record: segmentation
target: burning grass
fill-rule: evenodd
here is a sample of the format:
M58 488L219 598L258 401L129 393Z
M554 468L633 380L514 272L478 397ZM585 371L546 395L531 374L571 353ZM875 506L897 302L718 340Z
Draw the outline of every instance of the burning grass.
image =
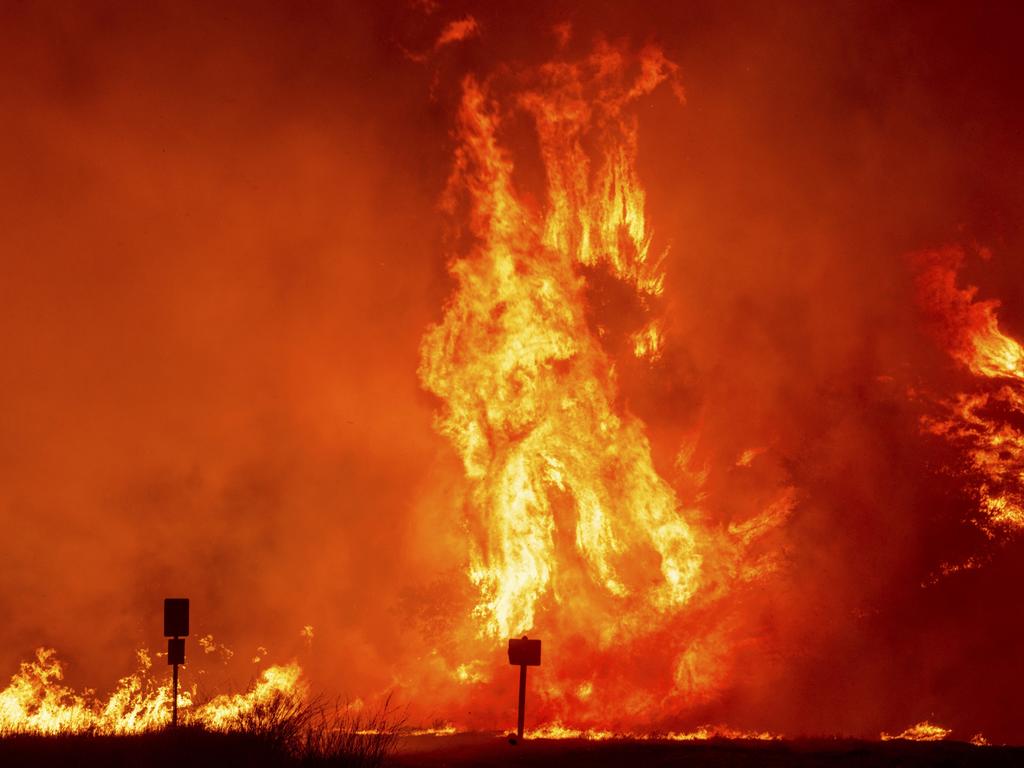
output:
M404 716L393 707L389 698L377 709L368 711L307 698L298 691L276 691L247 707L239 708L213 723L189 717L181 728L171 729L155 724L127 735L109 735L97 729L57 728L44 735L11 729L0 732L0 765L90 764L189 765L306 766L350 766L354 768L375 768L388 762L405 730Z

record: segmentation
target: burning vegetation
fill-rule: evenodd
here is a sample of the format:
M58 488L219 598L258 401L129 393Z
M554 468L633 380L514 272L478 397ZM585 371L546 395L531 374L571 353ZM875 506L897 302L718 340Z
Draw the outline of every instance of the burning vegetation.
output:
M6 759L17 759L20 744L34 761L45 760L46 748L34 748L26 736L49 736L78 760L100 765L116 754L131 763L162 764L186 753L200 765L215 765L226 759L253 765L357 765L369 768L380 766L392 755L400 737L411 732L387 699L376 712L360 705L328 706L318 697L311 697L297 664L266 667L245 694L218 694L200 702L195 686L179 694L180 718L172 739L163 744L150 740L155 734L167 732L170 721L170 684L156 680L148 653L138 652L139 670L121 680L107 699L96 698L92 690L78 693L63 685L63 666L52 649L39 649L34 661L24 662L6 689L0 691L0 737L7 740L2 753ZM120 736L124 743L105 753L101 737Z
M695 492L689 505L655 467L643 423L624 403L619 393L617 352L655 360L662 345L657 309L666 279L646 216L645 195L636 167L638 132L636 104L661 86L683 101L678 67L654 47L635 52L602 44L580 61L560 60L487 83L468 76L462 83L455 162L444 203L467 250L448 264L456 286L441 322L429 330L422 343L421 381L443 404L436 426L452 442L462 461L468 487L465 504L472 547L468 577L479 595L465 632L495 641L539 627L573 643L555 646L588 662L546 678L542 695L548 715L606 723L610 704L637 713L705 696L719 684L730 645L739 639L717 623L685 630L685 617L727 598L734 584L756 582L775 570L774 553L758 550L760 539L786 521L793 500L789 489L782 489L774 503L725 529L709 524ZM592 312L594 283L614 281L636 309L633 324ZM660 664L663 673L644 687L610 660L642 649ZM537 138L537 158L513 156L505 123L528 117ZM532 203L516 183L517 163L541 162L546 182L543 204ZM700 489L700 479L694 471L680 485Z
M24 662L7 687L0 691L0 735L21 733L125 735L143 733L164 727L169 723L171 698L170 681L157 678L149 652L138 651L138 671L121 679L107 699L99 699L90 691L79 693L63 685L64 668L54 649L39 648L33 660ZM196 688L179 693L179 707L183 710L182 724L217 731L239 730L247 719L282 700L303 700L308 692L296 664L269 667L261 672L249 691L243 694L219 694L202 703L198 703Z
M1024 432L1021 427L1024 416L1024 346L1000 330L997 313L1000 303L997 299L977 300L977 287L957 287L958 273L966 256L963 248L951 247L917 256L919 300L930 319L936 335L954 360L974 377L975 385L971 391L958 393L940 401L941 414L924 417L922 425L927 432L948 441L962 453L963 463L950 469L969 483L978 504L977 522L991 539L1001 532L1018 532L1024 529Z

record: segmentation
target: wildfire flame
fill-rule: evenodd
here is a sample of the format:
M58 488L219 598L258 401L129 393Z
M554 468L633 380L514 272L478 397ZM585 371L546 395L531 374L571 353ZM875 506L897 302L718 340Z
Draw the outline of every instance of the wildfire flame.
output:
M455 158L443 205L457 224L465 224L460 251L448 264L456 286L440 321L421 340L421 385L442 401L435 425L459 453L467 483L467 520L471 537L467 574L476 589L475 633L492 642L543 627L564 637L585 638L597 654L619 652L628 644L663 632L670 636L658 652L668 657L658 693L639 693L636 685L592 695L597 684L583 669L544 683L545 701L571 707L575 719L627 697L636 712L664 703L666 697L704 692L718 684L731 631L711 621L700 629L669 626L682 611L721 594L727 582L756 580L774 568L772 557L747 558L756 541L785 521L795 501L788 489L765 510L726 528L709 526L704 511L687 504L655 468L644 424L622 403L618 380L616 352L653 362L666 344L655 309L664 286L663 252L655 253L636 162L638 138L637 104L665 84L682 100L677 66L652 47L635 55L601 44L581 61L557 61L520 73L511 86L467 77L462 81ZM547 184L541 206L519 187L513 154L507 145L512 116L530 121ZM625 290L640 316L633 328L606 327L591 302L593 283L610 280ZM688 440L677 466L691 487L701 487L704 472L686 472L695 441ZM463 658L450 676L464 684L477 681Z
M661 733L646 733L622 732L594 729L579 729L564 726L557 721L528 731L524 734L532 739L579 739L603 741L612 739L678 741L706 741L720 739L769 741L784 739L781 735L763 731L745 731L722 725L705 725L690 731L672 731Z
M946 739L951 732L951 730L927 721L924 721L904 730L900 734L892 735L884 732L880 734L881 741L898 740L929 741L940 741Z
M423 338L421 374L423 385L446 403L438 428L456 445L473 488L473 503L482 518L470 574L481 595L476 609L486 633L499 638L532 629L539 600L554 589L562 602L580 597L562 574L556 557L559 508L571 507L575 517L574 545L595 587L623 601L638 595L641 606L663 612L685 604L699 587L702 557L697 535L670 487L653 468L649 444L639 420L615 407L617 394L614 366L588 322L580 266L603 265L645 297L660 294L664 277L657 260L650 257L651 237L644 216L644 195L635 172L636 121L623 110L675 74L675 67L654 50L643 53L638 78L627 81L623 55L603 47L581 64L548 64L539 75L547 87L526 91L517 102L533 117L548 178L548 209L541 215L529 209L513 188L513 161L499 143L500 114L482 84L470 77L464 81L459 123L461 141L449 189L466 189L470 195L470 228L478 244L470 255L450 263L458 288L441 322ZM653 549L660 561L661 583L651 589L648 572L636 567L638 549ZM588 129L595 132L603 147L595 167L582 146ZM640 350L646 355L657 348L657 331L646 330Z
M932 319L938 335L952 357L979 379L978 391L957 394L943 403L944 415L925 417L923 427L927 432L945 438L962 449L969 470L977 479L974 490L978 500L982 528L992 536L995 529L1024 530L1024 433L1019 426L1024 410L1024 346L1000 330L997 313L999 302L995 300L977 301L977 287L957 288L957 275L966 255L959 247L917 255L919 302Z
M21 733L55 734L84 733L119 735L139 733L163 727L169 723L172 693L170 683L157 681L152 672L152 662L147 651L138 651L139 666L136 672L121 679L106 701L95 698L91 691L75 692L63 684L64 667L53 649L39 648L33 660L23 662L7 687L0 692L0 734ZM246 694L221 694L202 704L196 704L196 689L179 691L180 722L221 731L229 730L242 717L279 696L304 696L305 688L299 666L293 663L264 669L251 689Z

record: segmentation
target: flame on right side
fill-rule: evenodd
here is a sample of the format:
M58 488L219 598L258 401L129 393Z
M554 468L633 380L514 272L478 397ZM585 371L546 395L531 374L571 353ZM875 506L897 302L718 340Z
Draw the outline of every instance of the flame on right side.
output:
M973 490L978 499L979 525L990 538L998 531L1024 531L1024 413L1024 346L1001 330L996 311L1001 303L997 300L976 300L977 286L957 287L957 277L966 255L962 248L951 247L916 255L918 301L931 320L934 331L955 361L978 378L977 389L959 393L941 403L942 415L924 417L921 424L925 431L944 438L962 451L965 461L964 474L975 478Z

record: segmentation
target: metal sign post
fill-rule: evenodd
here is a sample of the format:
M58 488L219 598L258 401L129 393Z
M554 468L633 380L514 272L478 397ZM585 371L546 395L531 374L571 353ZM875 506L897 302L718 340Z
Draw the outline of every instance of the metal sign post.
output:
M189 635L189 600L185 598L167 598L164 602L164 635L169 638L167 656L169 665L173 666L172 679L172 714L171 727L177 727L178 693L178 665L185 663L185 642L183 638Z
M508 645L508 656L510 665L518 665L520 670L518 704L517 739L522 741L524 732L527 666L539 666L541 662L541 640L529 640L525 635L520 639L510 639ZM517 740L509 739L514 745Z

